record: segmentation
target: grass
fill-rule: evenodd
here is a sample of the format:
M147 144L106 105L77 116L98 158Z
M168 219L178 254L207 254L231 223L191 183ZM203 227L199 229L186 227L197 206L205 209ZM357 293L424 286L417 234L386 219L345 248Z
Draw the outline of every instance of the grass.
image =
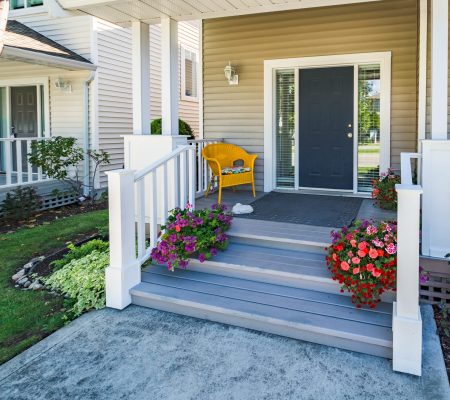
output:
M107 210L100 210L63 218L46 225L42 225L31 228L22 228L13 233L7 234L0 234L0 365L59 328L65 323L64 316L63 299L43 291L22 291L13 287L10 278L23 264L29 261L32 257L44 254L62 247L69 241L74 240L77 235L94 231L100 227L106 227L108 222Z

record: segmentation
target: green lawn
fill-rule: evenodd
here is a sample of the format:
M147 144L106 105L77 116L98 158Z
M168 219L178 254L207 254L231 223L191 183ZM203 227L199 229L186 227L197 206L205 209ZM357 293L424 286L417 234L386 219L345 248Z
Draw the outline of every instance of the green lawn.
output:
M44 291L22 291L13 287L10 278L15 271L33 257L60 248L80 234L94 231L99 227L106 227L108 222L107 210L100 210L60 219L49 224L30 228L23 228L11 234L0 234L0 365L62 326L64 323L62 306L62 299L48 294Z

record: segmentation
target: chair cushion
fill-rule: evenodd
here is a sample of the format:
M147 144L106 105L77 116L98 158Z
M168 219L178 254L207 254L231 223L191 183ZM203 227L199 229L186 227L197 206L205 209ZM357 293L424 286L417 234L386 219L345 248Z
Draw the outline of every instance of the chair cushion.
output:
M231 167L227 167L222 169L221 171L222 175L240 174L241 173L250 172L251 170L251 168L249 167L235 166Z

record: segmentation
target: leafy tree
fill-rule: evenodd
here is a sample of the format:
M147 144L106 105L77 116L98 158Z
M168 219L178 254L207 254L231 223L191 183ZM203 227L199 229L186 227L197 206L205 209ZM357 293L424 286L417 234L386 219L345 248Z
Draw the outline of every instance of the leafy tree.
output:
M373 84L369 81L364 81L359 83L359 133L367 134L374 129L378 130L380 126L380 119L378 111L374 108L374 100L370 94L373 88Z
M104 151L89 150L85 155L83 149L77 145L75 138L57 136L48 140L36 141L32 142L31 147L31 153L28 154L29 161L33 166L42 168L42 171L50 178L68 183L72 189L78 196L82 196L83 188L88 187L92 202L95 197L95 193L94 184L96 175L98 171L98 167L103 164L109 164L109 154ZM79 171L80 165L86 156L94 163L94 168L92 176L89 180L89 185L85 185Z
M184 121L181 119L179 119L179 133L180 135L189 136L188 140L189 139L191 140L195 139L192 129L189 124ZM162 134L162 119L160 118L152 121L151 126L151 134L154 135L158 135Z

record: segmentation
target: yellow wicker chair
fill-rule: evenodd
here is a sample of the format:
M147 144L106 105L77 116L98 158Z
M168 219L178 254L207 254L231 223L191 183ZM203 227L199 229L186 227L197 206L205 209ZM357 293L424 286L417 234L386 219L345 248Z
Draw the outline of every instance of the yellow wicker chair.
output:
M219 143L206 146L202 151L203 158L207 160L213 174L213 178L217 177L219 182L219 188L218 203L221 204L222 188L227 187L234 187L239 185L248 184L252 184L253 196L256 198L254 178L254 163L257 156L249 154L244 150L238 146L232 144ZM243 168L248 169L248 171L236 173L224 174L223 169L234 167L234 161L243 160ZM207 197L211 188L211 182L209 182L205 197Z

